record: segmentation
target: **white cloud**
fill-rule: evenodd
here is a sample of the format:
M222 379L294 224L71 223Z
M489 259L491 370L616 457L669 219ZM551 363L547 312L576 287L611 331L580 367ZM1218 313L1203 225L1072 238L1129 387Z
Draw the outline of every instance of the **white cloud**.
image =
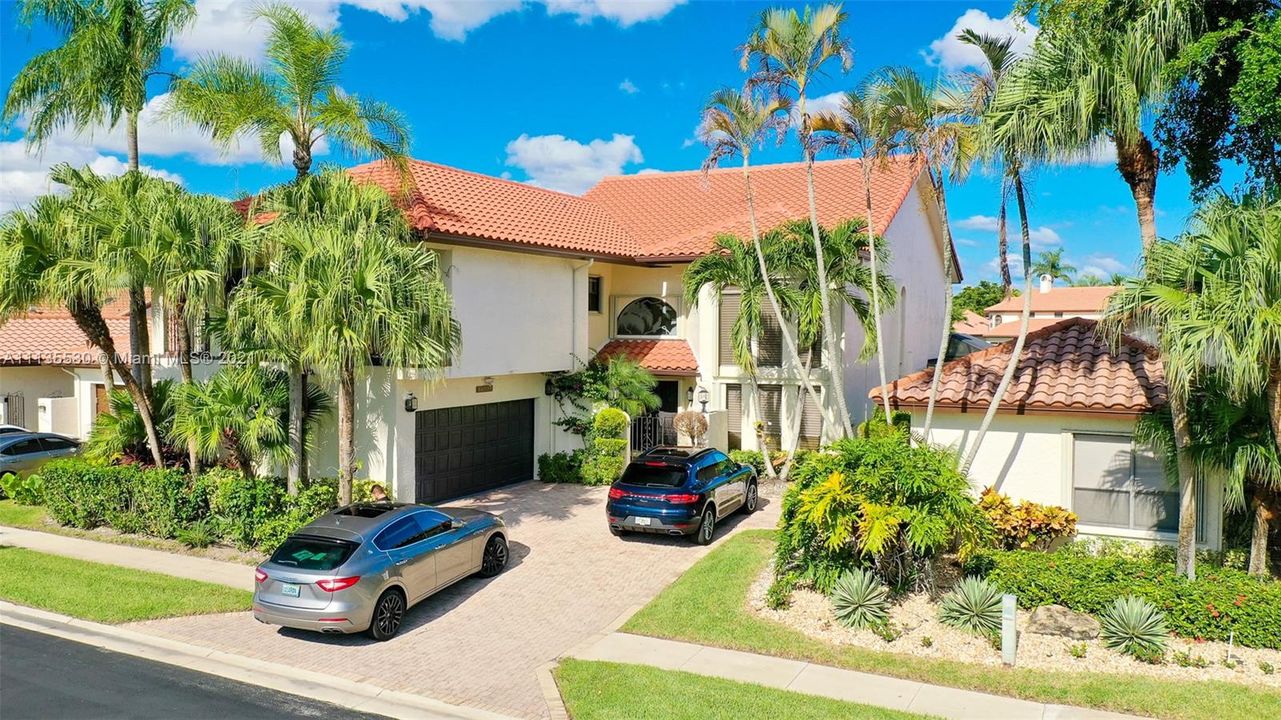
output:
M181 34L173 39L171 46L178 58L191 59L210 54L225 54L262 59L267 32L266 21L253 21L259 4L238 0L196 0L196 20ZM286 0L286 4L293 6L322 28L332 28L338 24L338 8L341 0Z
M1029 237L1032 247L1038 249L1060 245L1062 240L1058 233L1048 226L1041 226L1029 229Z
M1015 37L1013 48L1016 53L1027 54L1039 29L1012 14L1002 18L993 18L981 9L967 9L944 35L930 43L928 50L921 52L930 65L940 66L944 71L955 71L967 68L983 68L986 64L986 59L978 48L960 41L957 36L962 30L971 29L981 34Z
M655 168L644 168L634 173L638 175L657 174L662 174L667 171Z
M807 113L812 116L825 112L836 112L841 109L846 93L841 91L835 92L807 99L806 106Z
M577 194L584 192L605 176L620 174L625 165L643 162L644 158L639 147L634 143L634 136L614 134L610 140L595 139L585 144L558 134L535 136L523 134L506 145L506 164L523 169L531 184L550 189Z
M53 141L47 144L42 152L29 152L24 142L19 141L0 141L0 213L26 206L38 196L61 190L49 181L49 168L60 163L68 163L78 167L88 166L100 175L120 175L127 169L127 162L113 155L104 155L86 145ZM180 184L184 182L180 175L144 164L142 172Z
M518 10L522 7L521 0L417 0L405 3L406 6L419 5L431 14L430 26L435 36L446 39L461 41L465 39L467 33L485 24L494 17ZM361 0L360 4L370 4L384 0ZM392 16L397 20L403 19Z
M573 14L581 25L599 18L616 23L623 27L628 27L634 24L661 18L678 5L684 4L685 0L543 0L549 14Z
M1101 135L1088 147L1082 150L1068 154L1061 159L1065 165L1107 166L1115 164L1117 160L1116 148L1115 144L1111 139Z
M1029 238L1033 247L1039 249L1056 246L1062 244L1062 238L1054 229L1048 226L1037 226L1029 229ZM998 221L997 217L978 214L961 219L955 222L956 227L968 230L998 232ZM1007 232L1011 246L1016 245L1020 240L1018 223L1016 219L1008 221Z
M973 247L979 245L978 241L969 238L959 237L954 237L953 240L957 245Z
M1093 254L1084 259L1081 270L1082 274L1092 274L1106 279L1115 273L1128 274L1134 272L1130 266L1113 256L1102 254Z
M967 217L956 222L956 226L962 228L972 230L981 230L994 232L998 230L998 220L996 217L983 215L980 214Z
M629 79L624 79L618 86L619 90L627 94L635 94L640 92L640 89Z

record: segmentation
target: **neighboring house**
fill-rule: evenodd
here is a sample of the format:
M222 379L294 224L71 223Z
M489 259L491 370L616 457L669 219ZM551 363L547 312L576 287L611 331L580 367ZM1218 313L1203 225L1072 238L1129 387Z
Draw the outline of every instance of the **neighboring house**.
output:
M1080 534L1172 542L1177 536L1178 495L1154 451L1133 439L1137 417L1166 404L1167 389L1155 347L1127 336L1115 351L1097 335L1097 320L1069 317L1029 334L1014 379L968 472L976 489L991 486L1013 498L1066 507L1078 515ZM944 364L930 439L966 454L1010 359L1012 341ZM890 383L890 403L911 412L913 430L921 432L932 374L927 369ZM1200 486L1198 541L1216 549L1221 543L1222 489L1216 481Z
M1048 276L1044 276L1031 299L1031 312L1029 322L1029 332L1048 327L1065 318L1078 317L1092 319L1102 318L1109 297L1121 288L1114 286L1054 287ZM978 336L995 344L1017 338L1024 299L1020 296L1012 296L986 309L986 327L980 327L968 315L965 320L969 329L956 331Z
M726 342L736 308L730 295L722 308L705 288L696 308L685 302L681 275L689 262L710 251L717 234L750 235L739 169L645 174L607 178L580 197L426 162L411 161L412 187L405 212L427 248L438 253L462 331L461 350L440 374L370 367L357 406L356 452L362 475L390 485L398 498L432 501L532 478L538 454L581 448L581 440L553 424L564 412L546 392L547 373L575 370L595 356L633 358L656 375L663 413L701 408L698 390L707 390L708 410L725 412L731 447L755 448L753 398ZM942 312L944 243L926 181L904 157L876 164L872 185L878 228L892 253L887 271L899 286L897 307L884 315L887 370L896 376L925 367L936 351ZM823 402L800 408L798 371L783 355L779 328L767 327L757 347L766 434L783 442L799 412L802 443L812 446L833 435L836 403L827 391L829 358L819 358L815 372ZM752 170L761 228L808 215L803 164L763 165ZM828 226L864 215L863 175L857 159L815 163L820 222ZM870 413L867 391L878 384L875 360L859 361L864 335L851 313L838 312L848 406L856 423ZM93 422L88 400L101 376L94 363L72 368L82 427ZM354 177L395 190L401 185L391 166L379 161L352 168ZM326 442L308 459L312 474L336 474L336 444ZM157 364L157 377L177 376L173 363L163 358ZM9 388L8 369L0 371L0 387ZM11 351L0 341L0 357Z

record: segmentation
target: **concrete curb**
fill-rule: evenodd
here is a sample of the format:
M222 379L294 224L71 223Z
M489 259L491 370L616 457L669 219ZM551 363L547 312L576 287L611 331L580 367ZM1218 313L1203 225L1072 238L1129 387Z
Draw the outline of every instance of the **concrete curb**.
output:
M570 716L565 706L553 673L557 663L553 662L539 667L536 671L537 677L548 712L550 720L569 720Z
M0 601L0 622L14 626L106 649L279 691L302 696L359 711L392 717L434 720L513 720L509 717L475 708L453 705L427 697L254 659L153 636L119 627L101 624Z

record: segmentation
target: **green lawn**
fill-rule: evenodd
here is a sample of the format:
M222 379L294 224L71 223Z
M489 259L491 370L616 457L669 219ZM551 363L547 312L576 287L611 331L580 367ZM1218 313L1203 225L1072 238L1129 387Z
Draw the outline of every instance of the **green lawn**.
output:
M0 599L99 622L118 623L175 616L248 610L251 606L252 593L225 586L57 556L14 547L0 546Z
M699 562L624 625L623 631L810 661L816 663L1045 702L1066 704L1162 717L1196 720L1249 720L1266 717L1281 718L1281 693L1221 682L1182 682L1109 674L997 668L876 651L824 642L750 613L745 604L748 588L772 557L773 535L771 531L746 531L731 538Z
M647 666L566 659L556 669L555 676L568 712L575 720L615 720L622 717L631 720L773 720L781 717L790 720L903 720L928 717L749 684Z
M23 528L45 530L46 526L47 513L44 507L20 505L9 499L0 500L0 525Z

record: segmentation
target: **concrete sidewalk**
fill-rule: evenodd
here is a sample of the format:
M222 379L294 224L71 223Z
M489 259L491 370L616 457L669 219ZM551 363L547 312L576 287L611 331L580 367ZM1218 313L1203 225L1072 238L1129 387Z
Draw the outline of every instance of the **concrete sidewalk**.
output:
M1135 716L1023 700L812 664L794 660L615 632L585 648L571 652L572 656L582 659L647 665L733 680L879 707L957 720L1138 720Z
M0 545L7 545L84 560L155 572L179 577L225 585L244 590L253 591L255 584L253 568L246 565L124 545L87 540L50 533L0 526Z

